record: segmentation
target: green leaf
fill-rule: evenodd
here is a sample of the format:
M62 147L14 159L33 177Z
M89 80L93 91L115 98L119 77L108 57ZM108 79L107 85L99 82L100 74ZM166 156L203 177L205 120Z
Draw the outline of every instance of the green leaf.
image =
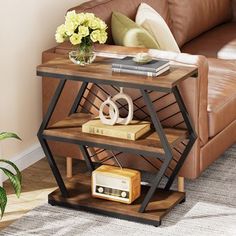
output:
M22 176L20 171L16 165L12 162L8 160L2 159L0 159L0 162L6 163L13 167L16 172L16 174L18 177L20 181L21 184L22 181Z
M18 197L20 196L21 190L21 182L18 175L17 174L15 175L9 170L3 167L0 167L0 171L1 169L6 175L9 179L14 189L15 193L17 196Z
M6 192L4 188L0 186L0 203L1 217L2 219L3 214L4 214L7 202L7 196Z
M11 132L1 132L0 135L0 141L6 139L10 138L14 138L20 140L22 139L16 134Z

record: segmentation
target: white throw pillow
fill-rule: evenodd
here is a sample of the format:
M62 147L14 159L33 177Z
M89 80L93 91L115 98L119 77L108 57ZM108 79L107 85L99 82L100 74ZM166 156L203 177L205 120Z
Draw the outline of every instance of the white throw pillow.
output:
M136 23L141 26L145 29L154 37L156 41L160 46L160 50L172 51L176 52L180 52L180 50L168 26L163 18L151 7L147 4L145 3L141 3L138 9L136 16Z

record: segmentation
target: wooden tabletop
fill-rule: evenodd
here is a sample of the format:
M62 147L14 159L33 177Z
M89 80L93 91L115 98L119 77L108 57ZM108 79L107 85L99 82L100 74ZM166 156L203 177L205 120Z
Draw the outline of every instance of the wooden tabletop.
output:
M113 59L109 58L99 57L98 56L92 64L84 66L75 65L69 60L67 55L58 55L58 57L46 63L42 64L37 67L37 75L41 76L61 79L65 79L81 81L85 81L94 83L105 84L110 84L127 87L134 88L141 88L157 90L162 91L169 91L180 82L189 77L197 74L197 67L181 66L171 66L170 70L161 75L157 77L150 77L146 76L112 72L111 64Z

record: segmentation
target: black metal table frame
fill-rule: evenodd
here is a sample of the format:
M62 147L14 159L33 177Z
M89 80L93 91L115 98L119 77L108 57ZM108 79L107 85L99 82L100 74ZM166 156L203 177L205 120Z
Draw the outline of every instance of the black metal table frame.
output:
M170 177L165 186L164 190L169 190L174 180L183 164L191 149L197 137L187 110L178 88L178 86L175 86L171 89L161 87L153 86L149 84L147 86L133 83L97 79L66 75L59 75L54 73L36 72L40 76L60 79L60 81L49 105L47 112L44 117L38 132L38 138L46 156L57 183L63 197L70 197L61 175L48 144L47 140L57 141L71 143L79 145L81 151L89 171L95 170L87 150L87 146L99 147L110 150L118 150L124 152L133 153L135 154L152 156L156 158L161 158L157 153L153 153L146 150L140 151L130 148L123 148L108 144L100 144L85 142L81 142L76 140L45 135L42 133L47 127L63 90L67 80L72 80L81 81L82 84L71 108L69 115L76 113L82 98L89 83L94 83L139 89L143 97L146 106L148 110L154 127L159 137L163 147L165 155L163 162L158 172L152 181L150 188L143 201L139 210L139 212L144 212L148 204L159 185L173 157L173 154L160 121L155 111L151 100L149 96L148 90L163 92L173 93L182 115L188 131L188 137L189 141L184 150Z

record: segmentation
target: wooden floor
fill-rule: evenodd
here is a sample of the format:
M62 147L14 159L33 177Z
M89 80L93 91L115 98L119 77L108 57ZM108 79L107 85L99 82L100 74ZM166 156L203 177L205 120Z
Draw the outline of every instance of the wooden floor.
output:
M23 182L23 186L22 193L19 199L15 196L13 189L8 181L4 182L4 188L6 189L8 196L8 201L5 213L0 223L0 230L1 230L9 225L13 222L21 217L26 213L37 206L47 203L47 198L49 193L56 189L56 185L55 181L48 164L46 158L45 158L28 168L22 172ZM63 177L65 176L65 158L56 158L57 163ZM75 164L74 169L75 173L78 165L74 160L73 164Z

